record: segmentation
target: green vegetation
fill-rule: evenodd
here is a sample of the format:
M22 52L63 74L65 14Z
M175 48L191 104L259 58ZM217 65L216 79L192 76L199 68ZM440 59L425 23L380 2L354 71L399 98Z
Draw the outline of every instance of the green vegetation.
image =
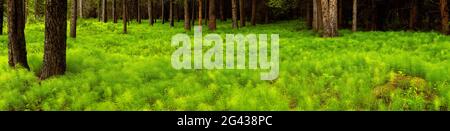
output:
M182 22L175 23L175 28L169 28L169 25L161 25L158 21L152 28L147 24L131 23L128 34L122 34L122 24L102 23L92 20L83 20L78 23L78 34L76 39L68 38L67 62L68 68L65 75L43 81L39 81L35 74L40 70L42 63L44 39L44 23L27 24L25 32L26 36L28 56L31 71L11 69L8 65L7 35L0 36L0 94L0 110L448 110L450 103L450 37L435 33L405 32L363 32L353 33L347 30L340 30L341 37L333 38L320 38L311 31L293 28L304 24L297 21L287 21L253 27L245 27L238 30L232 30L229 22L224 23L218 22L218 34L233 33L280 34L280 77L274 81L261 81L259 72L252 70L175 70L171 67L170 58L172 53L176 48L170 45L172 35L184 32Z

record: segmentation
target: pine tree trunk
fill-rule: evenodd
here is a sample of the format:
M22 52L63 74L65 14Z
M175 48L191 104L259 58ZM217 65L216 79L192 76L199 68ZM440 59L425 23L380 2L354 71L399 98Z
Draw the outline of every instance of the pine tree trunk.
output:
M161 7L162 5L161 12L161 19L163 25L165 22L165 18L164 5L164 0L161 0Z
M174 27L174 11L173 4L173 0L169 0L169 17L170 27Z
M70 37L75 38L76 38L76 34L77 18L77 9L78 9L77 5L78 7L77 2L78 4L77 0L73 0L72 7L72 13L71 26L70 33Z
M449 20L448 22L449 16L448 11L447 0L440 0L440 4L441 18L442 33L444 34L448 34L449 32Z
M188 0L184 0L184 19L185 19L184 23L185 31L187 32L191 30L190 21L189 5L189 4Z
M141 24L141 20L142 16L141 15L140 0L136 0L136 10L137 14L136 12L136 18L138 23Z
M202 26L202 0L198 0L198 5L199 9L198 13L199 11L199 17L198 15L199 21L199 26Z
M66 39L67 23L67 19L66 15L60 15L67 13L67 0L47 0L46 7L45 33L44 57L42 71L41 69L40 79L42 80L57 75L61 75L65 73L66 67Z
M321 0L321 3L322 7L321 5L322 19L323 29L322 36L325 37L330 37L331 35L330 15L329 12L330 12L329 9L329 0Z
M107 1L106 0L102 0L102 19L104 23L107 23Z
M9 38L8 47L8 62L11 68L12 67L16 67L21 66L29 70L29 66L27 60L26 44L24 32L25 26L25 14L23 11L24 5L24 1L22 0L8 0L7 5L8 3L8 40Z
M79 17L82 18L83 18L83 0L79 0Z
M237 19L237 4L236 6L237 2L236 0L231 0L232 4L232 27L233 29L237 29L238 28Z
M256 26L256 11L257 5L256 0L252 0L252 11L251 24L254 26Z
M153 24L154 20L153 22L153 5L152 0L148 0L147 2L148 6L148 10L149 20L149 24L153 26L154 22Z
M127 18L128 20L127 15L127 0L122 0L122 13L123 17L122 15L123 19L122 17L123 23L123 33L126 34L127 34Z
M220 7L219 11L220 10L219 12L221 21L223 22L227 20L226 19L224 15L224 8L225 4L224 6L224 0L220 0L219 9Z
M102 19L102 11L101 7L102 3L102 0L99 0L98 2L98 6L97 10L98 12L97 13L99 23Z
M195 9L196 5L195 2L197 1L193 0L194 1L191 1L192 6L191 4L191 18L190 22L193 27L195 24L195 17L196 19L195 14L196 14L195 11L196 13Z
M355 32L357 31L357 22L358 8L358 4L357 0L353 0L353 6L352 21L352 31Z
M245 23L246 25L245 14L245 10L244 3L245 5L244 0L239 0L239 4L240 12L239 10L240 14L240 25L241 27L245 27L246 26Z
M112 12L113 18L113 22L116 23L118 22L118 19L116 11L116 0L113 0Z
M264 2L265 13L264 11L265 17L265 23L268 24L269 22L269 17L270 9L267 4L267 0L264 0L265 4Z
M311 13L312 13L311 9L312 3L311 5L311 0L307 0L306 3L306 14L307 28L310 29L312 28L312 25L313 21L311 15L312 17Z
M313 18L312 22L313 20L312 25L313 31L316 32L318 31L318 7L317 0L312 0L313 2Z
M209 27L208 25L209 29L209 30L214 31L215 31L217 27L216 26L216 13L215 0L209 0Z
M338 32L338 0L330 0L329 3L329 12L330 30L331 28L330 33L330 37L335 37L339 35Z
M1 17L0 22L0 35L3 35L3 18L4 6L3 2L4 4L4 0L0 0L0 19Z

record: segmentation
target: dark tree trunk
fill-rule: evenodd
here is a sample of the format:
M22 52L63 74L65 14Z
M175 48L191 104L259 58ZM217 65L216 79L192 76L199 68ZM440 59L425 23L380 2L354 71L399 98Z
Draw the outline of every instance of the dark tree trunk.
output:
M225 4L224 6L224 0L220 0L219 9L220 7L219 11L220 10L219 14L220 12L220 17L221 21L226 21L226 19L224 15L225 15L224 12L224 8Z
M216 29L216 13L215 0L209 0L209 24L208 26L211 31L215 31Z
M199 26L202 26L202 0L198 0L198 5L199 9L198 13L199 11L199 17L198 15L199 21Z
M264 3L265 7L264 5L265 11L265 23L268 24L269 23L269 19L270 9L267 4L267 0L264 0L265 4Z
M141 24L141 11L140 4L140 0L136 0L136 11L137 9L136 13L137 11L136 15L138 15L136 17L138 18L136 18L138 23Z
M8 36L9 40L8 45L8 62L11 67L16 67L21 66L27 69L29 69L27 59L26 44L24 32L25 26L25 14L23 11L24 5L24 1L22 0L8 0Z
M251 24L254 26L256 26L256 12L257 4L256 0L252 0L252 9Z
M154 23L153 18L153 5L152 0L148 0L147 2L148 6L148 10L149 20L149 24L153 26Z
M186 31L190 31L191 30L190 21L189 5L188 0L184 0L184 16L185 22L184 20L185 29Z
M417 0L412 0L411 3L410 15L409 26L409 30L414 30L416 22L416 20L417 16L416 18L417 10Z
M107 21L107 1L106 0L102 0L102 19L105 24Z
M97 12L98 10L97 14L99 22L102 21L102 0L100 0L98 1L98 5Z
M80 4L79 2L79 17L82 18L83 18L83 0L79 0Z
M77 5L78 7L77 2L78 4L77 0L73 0L72 7L72 13L71 26L70 33L70 37L75 38L76 38L76 34L77 18L77 9L78 9Z
M318 30L318 3L317 1L319 0L312 0L313 2L313 17L312 28L314 32L317 32Z
M237 1L235 0L231 0L232 4L232 27L233 29L237 29L238 28L237 19L237 14L238 16L237 12L238 8L237 10Z
M113 18L113 22L116 23L118 22L118 19L116 11L116 0L113 0L112 12Z
M311 0L307 0L306 3L306 16L307 28L310 29L312 28L312 16L311 18L312 10L311 12L312 8L311 10L312 3L311 5Z
M449 32L449 23L448 19L449 19L448 9L447 0L440 0L440 4L441 18L441 23L442 29L441 29L443 34L448 34Z
M3 5L4 1L5 0L0 0L0 35L4 34L3 33L3 18L4 4Z
M333 37L338 36L337 23L338 16L337 15L338 11L337 6L337 0L321 0L322 10L323 31L322 36L325 37Z
M128 20L127 15L127 10L128 12L127 7L127 0L122 0L122 13L123 17L122 15L123 19L122 17L123 21L123 33L126 34L127 34L127 18Z
M208 1L210 0L204 0L204 4L203 2L204 8L204 12L203 10L204 15L203 15L205 22L204 21L205 26L208 26L208 22L209 18L208 20L209 16L208 18L209 12L208 10L209 6L208 2L209 3Z
M161 0L161 16L162 24L166 23L165 22L165 18L164 5L164 0Z
M241 27L245 27L246 22L245 17L245 10L244 3L245 5L244 0L239 0L239 4L240 12L239 10L240 14L240 25Z
M195 14L196 14L195 11L196 13L195 9L196 5L195 2L197 1L194 0L190 2L192 2L191 5L192 3L191 10L191 25L194 26L195 24L195 17L196 19Z
M174 11L173 4L174 6L173 0L170 0L169 3L169 15L170 27L174 27Z
M353 5L352 20L352 31L355 32L357 31L357 20L358 8L358 4L357 0L353 0Z
M66 69L66 39L67 23L67 19L66 15L60 15L67 13L67 0L47 0L46 7L45 33L45 37L44 56L43 65L40 76L40 80L46 79L52 76L64 74Z

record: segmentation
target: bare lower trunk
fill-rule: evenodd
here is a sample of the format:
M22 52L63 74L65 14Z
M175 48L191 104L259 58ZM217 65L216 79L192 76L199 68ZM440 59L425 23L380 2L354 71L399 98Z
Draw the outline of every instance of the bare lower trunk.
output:
M116 23L118 22L118 19L116 11L116 0L113 0L112 12L113 18L113 22Z
M357 31L357 18L358 10L357 6L358 8L357 0L353 0L353 8L352 23L352 31L355 32Z
M4 5L3 7L4 3L3 5L4 1L5 0L0 0L0 35L4 34L3 33L3 19Z
M337 25L338 27L337 20L338 22L338 17L337 12L338 14L337 5L337 0L321 0L322 15L323 29L322 36L325 37L333 37L338 36L338 30Z
M47 0L46 7L45 33L45 37L44 56L43 65L40 76L41 80L57 75L61 75L65 73L66 67L66 39L67 23L67 19L66 15L60 15L67 13L67 0Z
M199 26L202 26L202 0L198 0L199 15L198 17L199 19Z
M154 24L153 17L153 5L152 0L148 0L147 2L148 6L148 10L149 20L149 24L152 25Z
M24 32L25 26L25 14L23 9L24 7L24 1L20 0L8 0L8 40L9 38L8 47L8 62L10 67L16 67L21 66L25 68L29 69L27 59L26 44Z
M185 29L186 31L190 31L191 30L190 21L189 5L188 0L184 0L184 19L185 19L184 23Z
M444 34L448 34L449 32L449 20L448 22L449 16L448 11L447 0L440 0L440 5L441 15L441 19L442 33Z
M209 0L209 25L208 24L209 30L214 31L216 30L216 13L215 15L216 11L215 13L216 8L215 5L215 0Z
M233 29L237 29L238 28L237 21L237 4L236 6L237 2L236 0L231 0L232 4L232 27Z
M79 0L79 14L80 18L83 18L83 0Z
M239 10L240 14L240 26L242 27L246 26L245 23L246 25L245 14L245 10L244 3L245 5L244 0L239 0L239 4L240 12Z
M165 8L164 4L164 0L161 0L161 20L163 25L165 22L165 15L164 8Z
M220 17L221 21L226 21L226 19L224 15L224 8L225 4L224 6L224 0L220 0L219 9L220 7L219 11L220 10L219 14L220 12Z
M252 12L251 23L254 27L256 24L256 10L257 6L256 8L257 5L256 0L252 0Z
M77 18L77 9L78 9L77 5L78 7L77 2L78 4L77 0L73 0L72 9L72 15L71 24L70 33L70 37L75 38L76 38L76 34Z
M126 0L122 0L122 13L123 17L122 15L123 19L122 17L123 23L123 33L126 34L127 34L127 8L126 4L127 6L127 2Z
M105 24L107 21L107 4L106 0L102 0L102 19Z
M174 11L173 4L174 6L173 0L170 0L169 3L170 4L169 7L169 15L170 27L174 27Z
M141 23L141 18L142 18L141 14L140 1L138 0L136 0L136 9L137 11L136 15L137 21L140 25Z

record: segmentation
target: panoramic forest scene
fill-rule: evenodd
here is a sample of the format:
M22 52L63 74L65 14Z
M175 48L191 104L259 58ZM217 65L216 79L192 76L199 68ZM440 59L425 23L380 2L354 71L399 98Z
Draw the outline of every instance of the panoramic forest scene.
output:
M446 111L450 110L450 59L449 2L445 0L0 0L0 111L7 111ZM267 77L263 76L271 69L275 72ZM177 41L176 36L185 38ZM213 41L209 36L220 39ZM213 61L214 66L208 66Z

